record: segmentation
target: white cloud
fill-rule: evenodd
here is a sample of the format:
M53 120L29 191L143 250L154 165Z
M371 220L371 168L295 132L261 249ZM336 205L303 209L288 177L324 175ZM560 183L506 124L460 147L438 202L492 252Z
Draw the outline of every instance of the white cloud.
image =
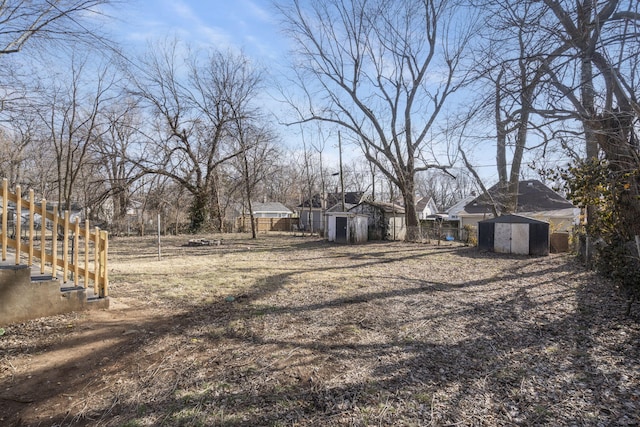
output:
M245 10L249 12L253 16L259 20L268 23L272 23L273 19L272 15L264 8L260 6L253 1L249 0L245 0L242 2L245 7Z
M187 2L178 0L166 0L156 4L154 8L149 8L147 4L134 6L130 5L127 9L126 23L118 31L127 42L138 44L166 39L168 37L174 37L195 47L205 47L213 45L223 49L234 45L234 40L232 34L221 27L207 24Z
M248 54L271 61L278 60L284 50L283 41L279 36L275 16L263 1L255 0L236 0L232 2L225 0L209 0L205 2L193 0L162 0L154 2L152 7L151 2L136 0L118 10L119 22L112 31L119 39L137 49L148 42L174 37L196 48L205 50L211 47L223 50L229 49L236 50L242 49Z

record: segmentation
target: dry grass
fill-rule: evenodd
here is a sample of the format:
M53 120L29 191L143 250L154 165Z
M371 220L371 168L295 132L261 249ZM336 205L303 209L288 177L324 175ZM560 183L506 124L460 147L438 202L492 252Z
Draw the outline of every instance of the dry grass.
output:
M111 242L112 311L66 316L8 327L0 354L1 399L11 410L0 421L25 425L185 426L386 425L637 425L640 421L640 329L637 318L623 317L624 306L611 284L582 269L565 255L540 258L497 256L462 247L392 243L340 246L309 238L265 235L254 241L242 236L225 236L221 246L186 247L187 237L164 239L160 261L154 239L116 239ZM61 385L46 393L37 392L44 380Z

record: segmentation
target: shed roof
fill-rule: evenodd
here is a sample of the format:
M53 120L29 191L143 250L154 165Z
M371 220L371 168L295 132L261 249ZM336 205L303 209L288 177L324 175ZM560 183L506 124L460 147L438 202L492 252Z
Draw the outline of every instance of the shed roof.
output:
M479 222L480 223L519 223L540 224L548 224L548 222L542 221L524 216L520 215L510 214L508 215L504 215L494 218L487 219Z
M328 213L335 212L342 212L342 206L341 201L325 211ZM345 203L345 205L344 207L345 211L347 211L356 206L358 205L356 204Z
M296 207L300 208L322 208L322 195L318 193L308 199L304 200L301 204ZM345 204L355 205L359 203L364 193L362 192L344 192ZM328 193L326 197L326 207L329 208L341 203L342 195L341 191L336 193Z
M377 208L387 213L391 213L400 214L404 215L405 211L404 207L393 203L385 202L369 201L367 200L358 204L362 205L369 205Z

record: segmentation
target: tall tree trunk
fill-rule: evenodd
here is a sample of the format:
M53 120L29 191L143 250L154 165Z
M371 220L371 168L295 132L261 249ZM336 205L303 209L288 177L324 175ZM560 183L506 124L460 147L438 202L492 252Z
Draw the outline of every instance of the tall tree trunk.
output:
M205 226L210 213L209 210L210 202L209 193L204 189L200 188L194 193L190 213L190 233L196 233L201 232Z
M501 91L502 87L502 77L505 70L501 70L495 82L495 103L494 108L496 127L497 146L496 153L496 160L499 183L507 183L507 176L506 143L508 131L507 130L508 120L503 120L501 114L502 95Z
M211 172L212 177L212 181L210 193L208 219L209 225L214 231L221 232L223 231L224 222L223 213L220 202L220 190L219 188L220 182L217 169Z
M245 149L242 154L244 178L245 184L245 188L250 219L251 223L252 239L256 239L256 226L252 207L252 203L251 198L252 198L251 185L249 173L249 166Z
M596 117L595 110L595 92L593 86L593 73L591 61L587 58L583 58L581 66L581 100L585 110L588 115L592 119ZM586 159L598 158L598 138L592 126L584 125L583 127L585 135Z
M405 241L415 241L419 240L420 234L418 215L416 209L414 173L407 173L402 183L403 184L400 189L403 198L405 211L405 226L406 230Z
M633 240L635 236L640 235L640 175L640 155L635 144L635 137L633 133L633 124L634 116L632 112L613 111L600 117L597 135L600 148L602 149L609 164L609 168L614 177L615 186L614 193L614 201L620 221L619 233L626 240Z

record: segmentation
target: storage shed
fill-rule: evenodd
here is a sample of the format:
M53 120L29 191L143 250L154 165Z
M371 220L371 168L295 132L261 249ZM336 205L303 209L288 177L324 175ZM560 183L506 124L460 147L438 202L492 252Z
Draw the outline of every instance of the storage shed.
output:
M368 216L348 212L329 212L326 214L327 232L327 237L328 241L334 241L337 243L365 243L368 239Z
M493 251L499 253L504 253L545 256L549 254L549 223L519 215L505 215L498 217L478 222L478 248Z
M349 212L364 215L368 217L368 236L369 240L404 240L406 235L405 216L405 211L404 207L391 203L371 201L366 200L349 209Z

